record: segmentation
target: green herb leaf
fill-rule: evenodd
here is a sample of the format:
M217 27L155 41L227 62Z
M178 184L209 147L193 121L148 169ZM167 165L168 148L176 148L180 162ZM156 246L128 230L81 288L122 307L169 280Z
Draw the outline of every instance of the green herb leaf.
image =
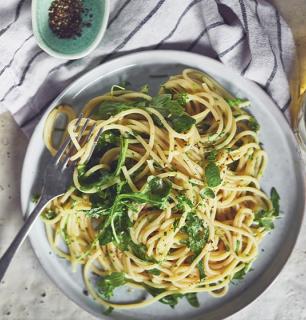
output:
M212 150L209 154L208 152L207 159L207 160L211 161L215 161L217 156L218 152L217 150Z
M107 276L101 277L97 284L98 288L98 292L105 298L108 299L112 297L114 293L114 289L123 285L126 283L124 273L118 272L114 272Z
M239 271L235 273L232 279L238 280L242 280L248 272L252 270L251 268L251 264L249 263L247 264L245 264L244 268L243 268Z
M118 132L118 130L109 130L104 132L100 135L96 148L99 150L101 150L107 147L111 147L113 145L119 145L120 141L120 136Z
M176 208L180 211L185 212L185 210L189 210L192 209L193 205L192 201L185 196L183 195L179 195L177 198L178 202Z
M213 162L208 162L207 166L205 168L205 175L207 183L209 187L215 187L221 184L220 171L217 165Z
M274 223L273 225L274 217L274 210L259 210L255 215L254 222L255 222L261 227L262 227L267 231L274 229Z
M279 215L280 208L279 203L280 197L278 193L274 187L271 190L270 194L271 200L273 207L274 211L274 215L277 216Z
M183 295L181 294L173 294L162 298L159 300L161 303L169 305L172 308L174 308L177 303L178 303L179 299L183 297ZM146 285L145 287L148 292L154 297L164 292L166 290L152 287Z
M186 113L182 105L186 104L186 96L182 95L178 96L178 99L172 99L172 94L163 94L153 98L150 103L150 107L151 107L157 110L167 119L174 130L178 132L188 131L196 121L196 120Z
M118 160L116 169L114 175L117 176L118 176L125 161L128 148L129 140L125 138L122 136L120 136L120 151L119 158Z
M147 247L143 244L135 244L132 240L129 245L132 251L135 256L144 261L152 262L156 262L154 258L149 257L147 254Z
M191 306L195 307L199 307L200 305L198 300L197 295L196 293L189 293L185 294L185 296L188 302L189 302Z
M197 266L199 270L200 280L201 281L203 281L206 277L205 273L204 268L203 260L202 259L198 262Z
M183 231L188 235L187 246L197 255L200 253L207 242L209 235L209 229L205 227L204 228L203 222L195 213L191 212L190 211L187 215L185 224L181 231Z
M179 223L179 219L176 219L173 224L173 226L174 232L178 227Z

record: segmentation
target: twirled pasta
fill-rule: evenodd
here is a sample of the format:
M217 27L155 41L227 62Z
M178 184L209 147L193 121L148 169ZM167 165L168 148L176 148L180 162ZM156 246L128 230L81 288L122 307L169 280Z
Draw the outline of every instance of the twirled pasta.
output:
M91 128L96 125L86 145L76 139L78 132L74 132L76 120L72 110L67 106L59 106L51 112L46 122L44 135L46 146L53 155L56 151L52 141L52 133L57 115L63 112L70 117L67 132L72 139L76 152L72 159L79 163L74 172L72 186L67 193L51 202L42 214L50 244L55 253L69 261L74 266L83 264L84 280L91 296L106 307L129 309L143 307L170 295L203 292L207 292L215 296L221 296L225 294L233 277L241 272L247 272L258 253L258 244L268 229L258 216L258 212L270 212L274 210L271 200L260 188L259 180L266 166L267 156L259 143L253 117L242 108L249 103L234 98L204 73L187 68L180 75L172 76L161 87L160 96L170 98L177 103L178 99L184 98L182 105L185 113L193 122L189 129L177 132L169 119L174 116L154 107L154 99L145 92L137 92L118 87L110 92L89 101L84 108L80 127L88 120L88 126L82 136L87 137ZM111 225L114 234L110 242L101 245L103 224L107 222L107 216L90 216L89 212L93 207L93 195L112 190L121 183L126 183L131 193L142 193L152 176L171 183L171 190L162 207L135 201L133 210L127 208L124 214L128 215L129 225L125 230L134 244L145 248L145 258L139 256L129 247L124 249L120 246L114 220ZM127 304L112 303L100 294L91 278L93 274L103 277L114 272L124 273L126 284L139 288L160 288L155 297ZM115 133L128 141L126 156L118 174L113 174L114 166L119 162L122 146L115 143L99 153L99 160L91 164L91 154L102 128L103 134ZM123 110L104 119L99 118L99 110L106 102L127 105ZM189 239L188 226L192 218L198 223L198 232L194 234L203 238L194 244L204 243L199 251L195 252ZM100 179L105 172L114 176L98 187L83 187L84 179ZM208 166L212 166L218 181L209 183ZM60 249L61 238L66 241L67 250ZM83 176L79 173L81 167L84 171ZM114 204L116 194L109 205Z

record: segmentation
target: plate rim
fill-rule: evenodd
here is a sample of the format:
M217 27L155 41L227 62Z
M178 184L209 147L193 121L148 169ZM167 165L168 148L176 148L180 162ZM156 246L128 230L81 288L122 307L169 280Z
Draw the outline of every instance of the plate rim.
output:
M121 65L127 66L136 64L137 58L145 60L146 56L151 60L156 61L157 58L162 59L166 56L166 60L173 59L173 63L181 63L177 60L184 60L183 64L186 64L186 60L199 62L204 65L210 64L218 69L231 73L243 83L243 88L247 91L253 91L253 95L259 96L259 100L267 100L273 108L271 111L275 120L279 122L287 136L288 142L296 152L297 163L295 165L296 172L301 173L303 177L301 180L302 188L301 193L303 202L301 210L296 216L300 223L294 235L290 245L279 266L273 273L268 281L266 279L261 286L255 288L252 293L243 302L227 307L223 316L224 318L228 317L243 309L254 301L273 284L288 261L293 251L297 241L305 215L306 199L305 191L306 187L305 174L306 171L303 162L301 151L292 129L284 115L264 90L255 83L241 76L237 71L226 65L209 57L190 52L175 50L148 50L127 54L110 60L86 72L62 90L60 94L56 96L44 111L31 136L25 155L22 167L20 188L21 210L22 215L25 216L27 212L27 202L24 195L23 188L24 190L25 173L30 156L30 151L33 147L34 141L33 137L37 135L40 126L45 119L50 110L55 107L56 103L72 89L76 84L84 79L89 78L100 69L106 68L111 65L114 65L119 64L121 69ZM62 292L67 297L78 306L92 315L96 317L98 316L102 319L111 319L103 314L98 315L89 307L84 303L75 299L72 295L45 266L33 244L34 240L29 233L29 239L33 250L40 264L49 278ZM124 62L130 60L134 60L133 64ZM196 319L202 319L202 315L194 317Z

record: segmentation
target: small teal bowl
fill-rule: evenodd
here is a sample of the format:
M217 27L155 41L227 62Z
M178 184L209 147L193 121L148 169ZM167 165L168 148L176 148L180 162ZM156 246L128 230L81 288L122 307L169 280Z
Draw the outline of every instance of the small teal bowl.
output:
M82 30L82 35L73 39L62 39L57 37L50 29L48 19L48 10L53 0L32 0L32 24L33 32L39 46L50 55L59 58L72 60L81 58L87 55L97 47L101 40L106 30L109 16L109 0L84 0L83 3L85 8L90 8L93 15L90 27L84 27Z

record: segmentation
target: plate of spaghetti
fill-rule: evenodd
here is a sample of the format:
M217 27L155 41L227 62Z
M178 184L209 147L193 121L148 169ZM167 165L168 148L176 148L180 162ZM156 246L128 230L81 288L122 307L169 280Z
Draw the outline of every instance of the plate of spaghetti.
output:
M303 179L303 171L297 146L288 124L270 98L258 87L216 61L195 54L172 51L151 51L126 56L101 65L77 80L54 101L38 124L29 145L23 168L21 190L23 213L27 213L34 205L33 196L40 188L40 173L47 158L53 157L64 136L70 136L76 150L71 159L76 162L70 189L49 203L34 226L30 238L34 250L48 274L64 293L86 310L103 319L221 319L242 308L252 301L272 283L289 257L297 237L303 215L305 190ZM78 140L79 130L85 123L86 127Z

